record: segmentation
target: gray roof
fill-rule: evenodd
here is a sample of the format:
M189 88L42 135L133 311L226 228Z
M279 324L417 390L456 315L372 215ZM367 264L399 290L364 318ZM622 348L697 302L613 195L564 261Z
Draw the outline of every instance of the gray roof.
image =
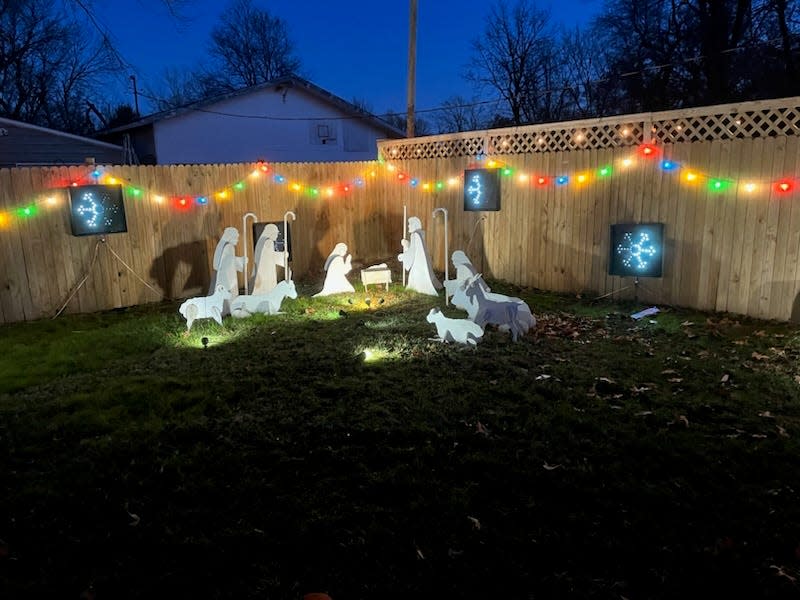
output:
M226 93L206 98L170 109L150 114L131 123L98 132L102 137L111 134L120 133L146 126L162 120L172 118L193 111L200 111L220 102L248 94L253 92L275 87L289 87L303 90L311 95L332 105L353 118L362 119L385 133L388 138L402 138L406 137L405 133L382 119L300 77L289 75L260 84L243 88Z

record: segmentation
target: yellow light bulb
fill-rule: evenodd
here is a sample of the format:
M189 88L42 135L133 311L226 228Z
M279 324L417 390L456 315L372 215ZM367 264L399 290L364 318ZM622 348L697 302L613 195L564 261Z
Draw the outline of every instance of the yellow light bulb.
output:
M528 181L529 177L527 174L521 174L517 176L520 183L524 183Z
M749 182L743 185L743 187L745 192L751 193L755 191L757 187L755 183Z
M452 177L448 179L448 185L452 187L452 186L456 186L458 184L459 180L457 177Z
M57 202L56 198L54 196L50 196L46 198L46 200L47 204L52 206L56 204Z
M632 159L628 158L627 158L622 161L622 165L625 167L628 167L632 165L633 163Z
M692 172L688 172L686 175L686 180L690 182L696 181L697 177L697 175L696 174Z

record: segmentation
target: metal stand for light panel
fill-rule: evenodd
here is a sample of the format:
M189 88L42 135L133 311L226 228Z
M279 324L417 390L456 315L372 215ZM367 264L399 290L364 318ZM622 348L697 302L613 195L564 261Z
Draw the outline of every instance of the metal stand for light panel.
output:
M101 247L105 247L108 252L137 279L162 299L166 299L165 295L157 290L134 271L132 267L125 262L108 244L105 236L99 236L94 248L91 260L84 274L68 295L66 299L60 307L52 317L52 320L56 318L64 311L66 307L89 278L97 261Z
M624 287L600 296L593 300L600 300L618 293L633 287L635 291L634 292L634 302L638 302L638 291L640 288L645 289L647 288L643 285L642 285L638 277L639 276L634 276L634 280L633 284Z

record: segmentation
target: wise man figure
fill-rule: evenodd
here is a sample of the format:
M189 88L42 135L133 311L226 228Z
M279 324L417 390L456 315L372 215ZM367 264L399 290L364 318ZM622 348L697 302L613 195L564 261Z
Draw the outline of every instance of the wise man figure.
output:
M351 271L351 262L352 258L345 243L337 243L333 250L325 262L324 269L326 272L326 276L322 290L314 296L325 296L338 293L351 293L355 291L351 283L347 279L345 275Z
M438 295L438 290L443 287L434 274L431 263L431 259L425 244L425 236L421 226L421 220L417 217L413 216L408 219L409 240L402 239L401 244L404 251L397 257L403 264L403 268L408 271L408 279L406 288L428 295Z
M239 293L238 272L243 272L245 268L246 258L242 256L238 258L235 254L235 248L239 239L239 231L233 227L228 227L223 232L214 254L213 265L215 272L212 278L209 295L216 289L217 285L222 285L230 292L231 296L229 300L225 300L222 313L224 315L230 314L230 303L238 297Z
M251 295L265 294L273 290L277 284L277 267L281 266L285 268L284 253L274 248L279 237L279 229L275 224L269 223L263 229L256 243L252 276Z
M456 279L446 280L444 284L447 296L453 296L459 287L478 274L473 264L467 256L462 250L457 250L452 253L451 260L456 269ZM477 283L487 292L491 292L490 287L481 278Z

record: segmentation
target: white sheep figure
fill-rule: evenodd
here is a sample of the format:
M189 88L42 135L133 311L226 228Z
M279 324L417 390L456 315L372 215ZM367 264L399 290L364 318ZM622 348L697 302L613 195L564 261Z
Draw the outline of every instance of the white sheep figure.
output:
M429 312L426 318L427 321L436 325L438 337L444 342L455 342L472 346L476 346L484 332L480 326L468 319L455 319L444 316L438 308L432 308Z
M233 317L240 318L244 318L256 313L271 315L281 314L280 309L283 300L286 296L292 299L297 299L297 293L294 281L290 280L285 280L280 282L269 292L265 294L249 295L241 295L231 304L231 313Z
M209 296L191 298L182 303L179 309L180 314L186 319L187 325L187 331L190 331L193 323L196 319L210 318L214 319L218 324L222 325L222 314L224 302L231 300L232 294L224 285L218 284L213 294Z

